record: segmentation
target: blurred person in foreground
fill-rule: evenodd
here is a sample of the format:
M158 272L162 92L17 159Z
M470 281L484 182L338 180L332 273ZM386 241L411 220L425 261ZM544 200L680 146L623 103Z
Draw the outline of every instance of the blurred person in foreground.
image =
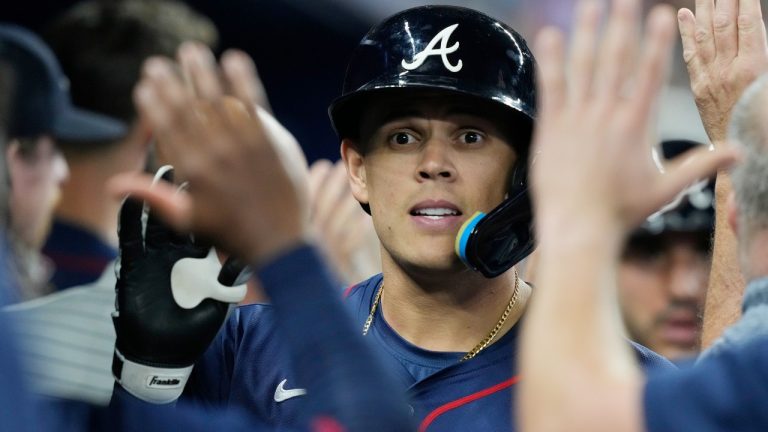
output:
M702 314L710 270L711 252L711 241L714 228L714 181L701 181L689 188L674 201L649 217L640 228L633 231L629 236L622 255L618 273L619 298L624 319L630 338L639 342L674 361L689 359L698 355L702 320ZM669 160L702 145L694 142L678 140L662 142L659 149L663 156L663 160Z
M144 168L151 150L152 130L137 116L132 100L132 91L140 76L142 62L153 55L173 56L182 41L191 40L214 46L218 37L214 25L205 17L195 12L184 3L171 0L132 0L110 1L89 0L77 3L54 20L43 36L56 55L70 82L70 92L76 105L120 120L131 128L126 135L117 139L107 139L85 143L73 139L58 142L70 168L69 180L62 186L61 199L56 208L52 229L42 251L55 265L51 283L58 290L93 282L100 278L117 255L117 217L120 201L107 192L106 183L113 175L125 172L138 172Z
M617 431L723 430L734 431L763 431L768 427L765 405L768 400L768 337L752 332L752 341L734 344L690 369L643 378L621 342L615 277L622 245L633 226L690 184L734 163L739 154L725 144L728 120L732 120L733 139L743 146L744 161L734 169L735 200L728 206L726 223L737 229L739 256L748 285L745 306L765 301L750 297L751 288L761 288L768 273L765 255L768 214L765 210L768 144L764 122L768 96L765 77L746 87L768 68L768 48L759 0L719 1L699 0L695 15L687 8L677 12L685 57L703 123L714 146L713 151L699 150L676 159L661 173L647 157L654 106L662 85L674 32L674 11L664 6L655 8L648 17L642 52L637 43L639 2L631 0L615 0L605 33L597 45L600 2L582 1L576 34L567 64L562 34L549 28L537 40L543 88L541 121L536 143L540 155L533 166L541 251L537 302L531 310L523 344L523 368L527 379L521 384L522 425L526 430ZM584 190L594 191L591 200L557 200ZM731 261L716 251L713 264L728 266ZM717 289L719 294L731 287L711 285L708 297ZM578 71L566 84L565 69ZM557 343L578 338L581 345ZM631 90L621 85L633 81ZM637 68L625 67L636 61Z

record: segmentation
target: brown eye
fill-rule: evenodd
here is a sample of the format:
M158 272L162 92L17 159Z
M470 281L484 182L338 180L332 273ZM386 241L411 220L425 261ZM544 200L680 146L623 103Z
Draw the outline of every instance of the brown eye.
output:
M415 138L411 134L404 132L398 132L393 135L390 139L392 143L400 145L406 145L414 142Z
M464 143L469 144L475 144L480 142L483 140L483 136L479 133L474 131L470 131L466 132L461 135L461 139Z

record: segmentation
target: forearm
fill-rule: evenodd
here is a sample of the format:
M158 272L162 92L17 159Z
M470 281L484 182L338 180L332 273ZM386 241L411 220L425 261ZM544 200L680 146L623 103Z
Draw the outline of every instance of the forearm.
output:
M278 257L258 271L258 276L271 300L274 309L279 330L289 349L300 380L307 386L311 415L328 416L339 422L346 431L408 430L410 421L399 389L395 388L391 379L362 338L342 304L338 288L315 249L308 246L301 246Z
M523 342L522 357L524 396L520 403L524 405L523 430L548 430L597 431L631 430L628 425L639 425L639 389L642 379L624 338L616 298L615 271L622 239L617 229L614 234L603 224L593 224L594 229L578 230L560 229L564 224L551 224L552 229L541 225L536 296L528 315ZM606 411L616 415L605 416Z
M702 350L708 348L723 332L729 326L736 322L740 316L745 283L739 266L736 237L728 223L727 208L726 204L732 190L730 178L724 171L718 174L715 192L715 202L716 218L712 257L712 264L709 283L704 310L704 317L701 341Z

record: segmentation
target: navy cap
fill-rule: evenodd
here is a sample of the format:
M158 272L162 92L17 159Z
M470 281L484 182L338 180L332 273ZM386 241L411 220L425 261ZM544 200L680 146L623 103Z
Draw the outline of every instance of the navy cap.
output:
M60 67L54 55L41 39L28 30L9 24L0 24L0 59L10 66L15 80L10 104L7 131L9 137L17 137L31 138L41 135L49 135L56 139L85 142L118 140L127 134L127 128L124 123L106 116L79 109L73 106L69 93L69 82Z

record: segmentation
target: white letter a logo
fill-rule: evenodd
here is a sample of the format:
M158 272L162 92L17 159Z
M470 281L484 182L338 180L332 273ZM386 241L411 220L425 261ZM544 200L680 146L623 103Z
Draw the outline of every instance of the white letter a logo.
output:
M451 47L448 47L448 41L453 31L458 27L457 23L442 30L433 38L422 52L415 54L411 63L406 62L403 58L401 65L407 70L413 70L421 66L428 57L434 55L440 55L444 66L451 72L459 72L464 64L460 58L455 65L451 65L447 57L447 55L458 50L459 46L459 42L454 43ZM440 41L440 49L434 48Z

